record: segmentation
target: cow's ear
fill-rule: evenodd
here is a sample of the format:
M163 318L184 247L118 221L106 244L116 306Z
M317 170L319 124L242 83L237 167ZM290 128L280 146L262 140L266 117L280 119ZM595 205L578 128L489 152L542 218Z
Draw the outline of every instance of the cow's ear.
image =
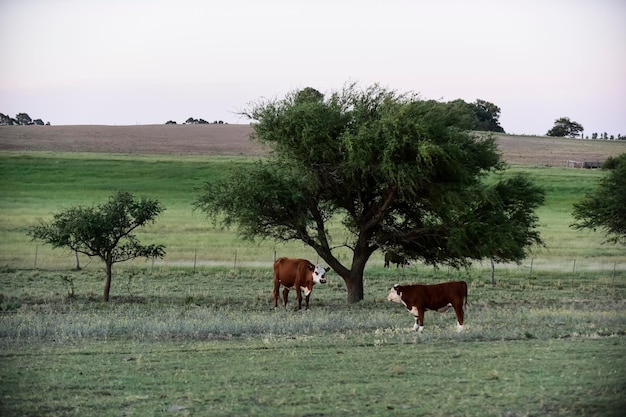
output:
M399 284L395 284L393 288L399 296L401 293Z
M308 270L313 271L311 272L315 271L315 265L314 265L310 263L308 265Z

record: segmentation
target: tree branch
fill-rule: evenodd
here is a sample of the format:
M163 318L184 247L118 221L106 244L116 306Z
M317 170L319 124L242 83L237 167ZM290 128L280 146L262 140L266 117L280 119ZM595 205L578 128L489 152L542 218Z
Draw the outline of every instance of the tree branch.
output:
M393 185L387 191L386 195L377 210L377 212L372 215L369 221L362 226L361 230L367 234L369 234L369 231L376 226L383 220L389 209L391 205L394 201L397 190L397 186Z

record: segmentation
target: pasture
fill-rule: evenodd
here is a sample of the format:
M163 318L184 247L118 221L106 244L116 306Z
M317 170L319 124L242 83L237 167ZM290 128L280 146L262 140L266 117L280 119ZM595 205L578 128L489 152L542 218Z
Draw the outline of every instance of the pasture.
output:
M318 415L533 416L619 416L623 411L626 361L626 276L597 273L572 278L566 274L554 274L528 280L527 274L508 272L492 287L479 272L460 272L452 277L469 282L469 305L466 311L466 332L456 334L454 313L427 312L424 334L410 330L414 319L400 306L384 299L392 283L401 279L399 271L373 267L368 270L365 302L346 306L344 286L337 276L329 273L329 283L314 287L311 311L271 309L271 271L267 268L212 268L194 274L188 270L123 272L116 277L117 296L108 303L101 302L102 277L95 271L1 271L0 275L4 296L0 330L1 415L78 416L210 415L215 416L263 415L273 416ZM410 267L403 279L436 282L451 278L447 271ZM75 297L67 298L67 279L74 279Z
M524 172L546 188L546 205L539 211L546 248L539 248L520 265L497 265L495 286L489 285L490 266L477 264L468 270L433 269L418 264L404 269L382 269L382 254L376 254L366 270L365 301L346 306L343 281L331 271L328 283L314 287L310 311L272 310L272 256L301 256L317 261L315 253L297 243L242 242L233 230L223 230L209 223L191 205L203 180L249 164L248 155L152 155L58 152L42 149L0 152L0 416L143 416L147 415L198 416L266 415L271 416L389 415L426 416L619 416L626 407L626 254L623 247L602 244L601 234L571 230L571 204L593 189L602 171L514 165L509 172ZM100 261L81 258L81 271L74 270L75 255L31 242L24 232L27 226L66 207L100 202L119 189L161 200L167 211L139 238L166 245L166 259L154 264L140 260L115 265L110 303L102 303L103 271ZM394 282L431 283L462 278L470 284L465 333L456 334L454 313L427 312L424 334L410 331L414 319L400 306L384 299ZM344 239L336 226L336 240Z

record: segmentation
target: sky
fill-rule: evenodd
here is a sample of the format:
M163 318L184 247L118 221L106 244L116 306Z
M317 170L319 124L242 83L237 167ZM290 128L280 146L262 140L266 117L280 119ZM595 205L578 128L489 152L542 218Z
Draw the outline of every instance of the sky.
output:
M622 0L411 0L301 0L174 0L0 0L0 112L13 117L22 111L53 125L99 124L104 125L162 124L170 120L182 123L190 117L229 123L250 123L239 114L262 100L278 99L295 90L310 86L325 94L340 90L350 82L365 88L375 83L399 93L418 92L422 98L448 101L460 98L470 103L481 98L501 108L500 123L507 133L537 135L545 134L561 116L582 124L588 136L595 132L626 135L626 1Z

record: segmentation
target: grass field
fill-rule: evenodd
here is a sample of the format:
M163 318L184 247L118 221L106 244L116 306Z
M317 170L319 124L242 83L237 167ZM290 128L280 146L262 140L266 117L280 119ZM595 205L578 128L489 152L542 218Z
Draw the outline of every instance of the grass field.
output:
M249 242L238 239L235 230L225 231L208 222L202 214L193 210L193 203L205 179L222 175L230 169L237 169L251 161L249 157L219 156L206 157L194 156L140 156L72 153L0 152L0 193L4 196L0 200L0 266L19 268L67 269L75 265L74 255L66 251L56 250L32 241L25 234L26 228L41 219L49 219L54 212L76 205L89 205L104 201L118 190L130 191L136 195L159 199L167 209L154 225L141 234L146 241L164 244L168 254L158 265L173 266L190 265L231 265L254 262L271 263L275 250L279 255L298 256L316 259L317 255L300 243L283 244L267 241ZM571 262L577 262L579 268L617 265L626 268L626 255L621 247L601 244L603 238L600 233L578 232L570 228L572 204L594 188L603 173L596 170L579 170L563 168L514 167L506 173L523 173L547 189L547 202L540 210L542 234L547 246L536 251L536 266L563 264L565 269L572 269ZM99 261L82 259L82 266L99 268ZM343 242L345 236L338 227L334 232L336 242ZM152 267L141 260L126 264L135 267ZM382 254L376 254L372 262L381 262ZM348 253L340 255L346 260Z
M300 244L276 245L272 242L241 242L234 231L217 229L191 207L202 181L249 163L247 156L217 156L125 155L20 151L0 153L0 404L0 416L342 416L365 415L448 416L621 416L626 406L626 254L623 246L603 245L600 233L572 231L571 205L594 187L602 171L516 166L503 175L522 172L547 189L546 204L539 211L546 248L539 248L523 264L497 266L496 285L489 285L489 266L478 264L466 271L427 268L418 264L404 269L383 269L379 253L366 268L364 302L347 306L344 283L331 271L328 284L314 287L311 311L272 310L272 255L303 256L315 261L317 255ZM161 200L167 211L140 238L167 245L167 258L154 265L139 260L115 266L110 303L102 303L103 271L100 261L81 258L82 270L76 272L74 255L31 242L24 232L29 225L67 207L102 202L119 189ZM414 319L401 306L384 300L389 289L395 282L436 282L462 278L470 284L465 333L456 334L454 314L427 312L425 333L410 331Z
M67 299L67 286L59 273L44 271L1 271L0 278L4 296L0 318L0 413L4 416L143 416L147 415L276 416L332 415L517 416L620 416L626 403L623 393L626 386L626 274L613 277L599 273L575 279L561 273L529 280L525 274L508 274L491 287L479 274L464 273L461 277L470 283L465 333L456 334L454 314L427 312L425 333L410 331L413 319L402 307L384 300L389 288L399 277L399 272L376 267L368 270L365 302L346 306L345 291L335 274L325 286L315 286L311 311L273 310L271 306L271 273L267 268L247 269L214 268L200 273L178 270L124 274L116 278L117 295L108 304L100 301L102 278L93 272L66 272L61 275L74 279L76 296ZM458 278L443 271L413 270L423 283Z

